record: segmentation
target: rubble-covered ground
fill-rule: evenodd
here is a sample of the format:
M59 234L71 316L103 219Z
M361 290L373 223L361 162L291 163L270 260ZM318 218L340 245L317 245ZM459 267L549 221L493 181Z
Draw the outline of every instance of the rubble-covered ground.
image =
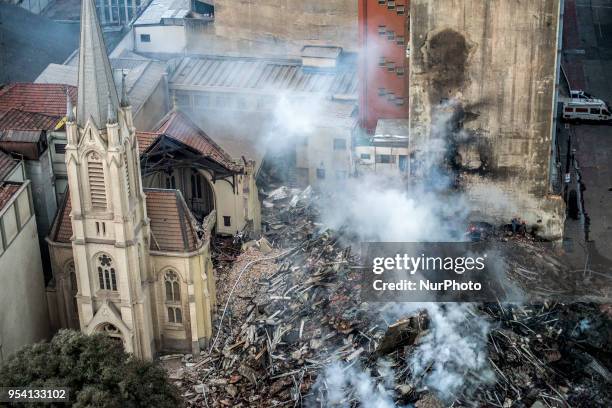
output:
M359 259L348 244L351 240L345 233L325 230L317 222L317 210L310 199L312 192L281 188L270 192L264 203L265 239L243 245L242 251L228 242L217 242L215 247L218 285L218 307L214 337L209 353L204 353L197 361L188 356L166 363L172 379L181 389L189 407L363 406L384 408L398 406L423 408L444 407L612 407L612 307L606 304L577 302L565 304L551 301L526 305L491 304L386 305L361 303ZM510 277L524 287L547 293L576 289L563 284L563 263L527 237L502 236L499 241L515 240L519 260L510 264ZM552 288L540 285L538 273L546 267L560 285Z

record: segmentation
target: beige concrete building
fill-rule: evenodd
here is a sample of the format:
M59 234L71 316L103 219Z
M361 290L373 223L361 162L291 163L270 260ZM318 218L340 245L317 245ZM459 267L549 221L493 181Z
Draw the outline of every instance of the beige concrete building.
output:
M0 358L1 362L24 345L43 340L49 335L49 323L46 303L44 299L44 278L40 254L36 222L32 200L31 186L29 181L23 181L24 172L23 163L12 159L0 151L0 278L2 282L0 287Z
M67 143L65 153L69 192L64 199L48 238L53 268L53 280L47 289L49 306L54 328L73 327L88 333L103 332L116 339L129 351L142 358L151 358L161 351L172 350L190 351L197 355L212 333L211 319L215 302L215 284L210 256L209 239L217 217L213 209L199 224L196 220L180 192L174 188L144 189L139 163L139 142L125 85L120 99L115 87L109 62L92 0L82 2L80 55L76 114L69 100L66 118Z
M453 163L461 178L461 183L474 207L481 210L473 217L500 224L518 215L536 228L541 236L558 240L562 234L564 218L564 205L561 197L551 194L550 176L554 129L554 112L558 71L557 56L560 45L560 0L548 0L521 2L501 0L412 0L411 4L410 43L410 103L411 139L426 141L418 149L425 150L432 145L432 138L452 138L447 141L454 148Z

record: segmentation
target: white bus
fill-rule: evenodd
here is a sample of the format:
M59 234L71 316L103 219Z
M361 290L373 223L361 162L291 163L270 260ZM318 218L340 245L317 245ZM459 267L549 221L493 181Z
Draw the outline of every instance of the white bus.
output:
M570 121L578 120L604 122L612 122L612 116L611 111L607 103L600 99L593 98L592 96L580 90L572 90L570 93L571 98L563 102L563 119Z

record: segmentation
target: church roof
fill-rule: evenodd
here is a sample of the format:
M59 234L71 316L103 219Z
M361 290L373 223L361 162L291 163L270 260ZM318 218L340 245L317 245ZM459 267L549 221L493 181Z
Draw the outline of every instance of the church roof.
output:
M225 167L226 169L234 171L240 171L240 166L235 163L229 155L200 128L189 119L187 115L178 110L172 110L158 123L156 133L163 134L180 142L194 149L204 156L211 159Z
M198 238L196 224L186 203L178 190L162 189L144 189L146 197L147 215L150 219L151 231L150 249L154 251L169 252L190 252L202 247L203 241ZM50 231L49 237L53 242L64 243L70 243L73 232L70 216L71 210L71 201L69 192L67 192L63 202L60 207Z
M58 84L28 83L12 83L0 89L0 112L6 112L10 110L18 110L23 112L36 113L49 116L64 117L66 112L66 88L74 102L78 93L76 88L68 85Z
M119 105L117 92L101 29L97 18L94 0L83 0L81 11L81 27L79 51L78 82L77 123L82 127L91 117L97 126L101 127L105 125L109 109L116 111Z
M151 189L144 189L147 200L147 214L150 220L152 234L150 246L150 250L176 252L187 252L194 251L202 245L197 235L195 221L181 194L178 190Z

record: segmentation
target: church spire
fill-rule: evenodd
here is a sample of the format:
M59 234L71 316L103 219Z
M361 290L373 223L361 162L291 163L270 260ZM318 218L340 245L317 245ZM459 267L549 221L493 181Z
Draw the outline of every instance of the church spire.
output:
M83 127L90 116L98 127L104 126L109 110L116 110L119 105L117 91L114 83L113 76L104 41L96 13L94 0L82 0L79 57L78 84L77 123Z

